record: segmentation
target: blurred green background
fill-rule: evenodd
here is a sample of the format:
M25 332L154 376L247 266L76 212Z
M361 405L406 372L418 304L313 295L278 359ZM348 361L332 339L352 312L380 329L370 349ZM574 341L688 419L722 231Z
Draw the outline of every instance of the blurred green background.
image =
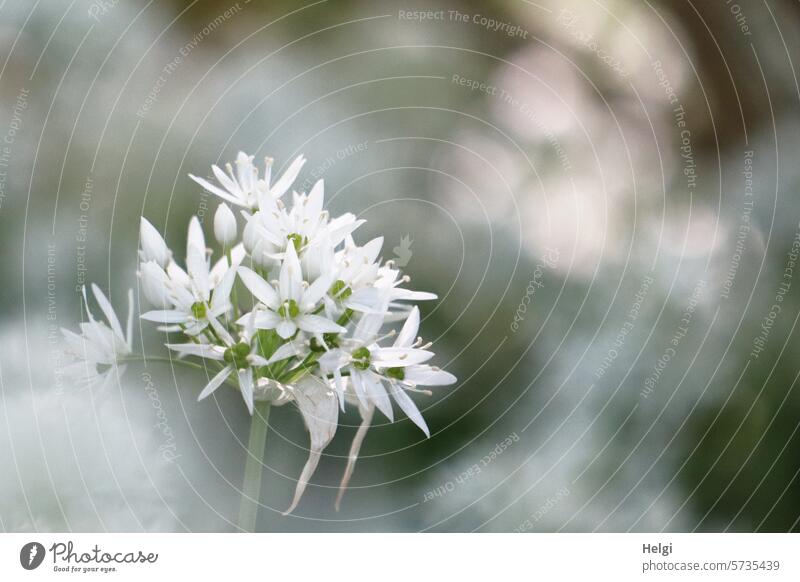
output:
M800 512L798 317L800 289L792 246L798 234L800 4L793 2L572 1L294 2L4 0L0 4L0 235L3 244L0 371L0 527L7 531L233 531L249 418L234 392L197 404L203 376L153 363L147 369L130 366L122 382L102 391L69 386L59 375L59 327L75 328L81 316L78 286L97 281L123 313L126 289L134 287L139 215L149 217L180 257L189 216L211 217L217 203L186 177L233 158L240 149L283 165L302 152L309 160L299 180L305 189L322 176L331 212L352 211L369 220L356 238L385 235L384 259L403 258L414 288L438 292L441 301L422 305L424 336L435 342L438 362L458 376L459 384L416 398L434 434L427 440L406 418L390 425L379 419L369 434L341 512L332 506L358 415L347 414L295 516L281 518L305 458L308 439L297 411L288 406L272 413L259 527L263 531L797 531ZM138 347L156 354L165 338L149 326L136 333Z

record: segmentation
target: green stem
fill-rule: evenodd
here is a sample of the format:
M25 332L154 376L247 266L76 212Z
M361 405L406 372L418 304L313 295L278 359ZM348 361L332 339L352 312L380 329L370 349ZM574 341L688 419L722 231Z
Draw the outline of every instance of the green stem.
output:
M246 532L255 532L261 486L261 479L263 464L263 458L268 428L268 421L271 403L257 400L251 420L246 461L243 480L242 493L238 522L239 528Z

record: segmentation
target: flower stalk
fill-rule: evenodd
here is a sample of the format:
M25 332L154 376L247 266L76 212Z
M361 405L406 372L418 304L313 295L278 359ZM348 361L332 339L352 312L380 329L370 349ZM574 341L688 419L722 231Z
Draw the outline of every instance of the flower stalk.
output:
M238 520L238 528L245 532L255 532L256 528L260 494L264 452L269 425L268 422L271 406L269 401L257 401L250 425L242 490Z

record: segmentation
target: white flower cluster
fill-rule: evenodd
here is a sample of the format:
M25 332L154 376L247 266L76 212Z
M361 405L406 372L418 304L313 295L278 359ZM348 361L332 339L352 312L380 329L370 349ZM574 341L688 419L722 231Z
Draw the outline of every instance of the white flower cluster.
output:
M252 415L255 400L268 400L277 405L294 402L303 416L311 437L310 455L298 481L294 499L287 513L295 508L325 448L335 434L339 413L347 403L358 407L363 423L355 438L337 502L341 499L375 408L393 421L393 402L429 436L428 427L408 392L425 392L420 386L450 385L456 377L427 363L434 355L417 335L420 320L419 309L408 302L435 299L433 294L408 290L400 286L409 281L391 261L381 261L382 237L358 246L351 235L364 221L348 213L332 219L324 208L324 185L320 179L307 194L291 192L291 205L283 201L306 160L300 155L274 184L271 178L272 159L267 159L262 177L251 156L239 152L234 166L212 167L218 184L191 175L198 184L223 200L214 217L214 235L221 248L221 258L213 262L198 218L190 220L184 267L179 265L159 232L142 217L139 273L142 291L154 308L140 317L160 324L163 331L182 335L183 340L166 344L181 357L202 357L215 373L198 397L204 399L225 383L238 389ZM95 288L95 295L114 329L98 331L103 324L91 321L82 338L89 342L109 340L114 344L93 360L108 366L118 362L107 353L123 356L130 354L130 332L126 341L105 297ZM81 336L71 334L72 352L88 361L81 351ZM385 331L386 326L403 320L399 330ZM226 203L239 207L240 220Z

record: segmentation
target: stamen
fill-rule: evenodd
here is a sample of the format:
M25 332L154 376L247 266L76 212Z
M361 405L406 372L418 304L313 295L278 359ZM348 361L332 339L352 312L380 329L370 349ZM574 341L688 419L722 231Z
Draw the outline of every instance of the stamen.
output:
M394 336L397 333L396 330L392 330L390 331L384 335L379 337L374 340L374 343L378 343L384 340Z
M415 393L423 394L429 396L433 395L432 391L425 389L421 389L417 388L415 384L410 382L406 383L406 389Z

